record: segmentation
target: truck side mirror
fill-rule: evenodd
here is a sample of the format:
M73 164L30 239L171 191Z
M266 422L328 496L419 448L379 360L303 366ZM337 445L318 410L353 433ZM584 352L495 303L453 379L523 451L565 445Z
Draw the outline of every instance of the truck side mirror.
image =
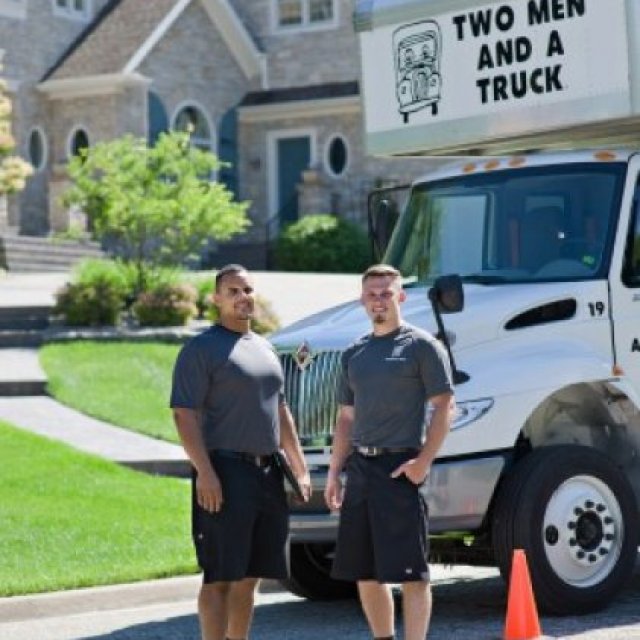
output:
M437 304L438 310L442 313L456 313L461 311L464 307L464 294L461 277L455 274L438 277L429 292L429 298Z
M460 312L464 306L464 296L462 280L458 274L439 276L427 293L431 304L438 328L437 338L443 343L450 359L453 381L456 385L466 383L470 378L466 372L457 369L452 352L448 334L445 330L441 315L443 313L453 313Z

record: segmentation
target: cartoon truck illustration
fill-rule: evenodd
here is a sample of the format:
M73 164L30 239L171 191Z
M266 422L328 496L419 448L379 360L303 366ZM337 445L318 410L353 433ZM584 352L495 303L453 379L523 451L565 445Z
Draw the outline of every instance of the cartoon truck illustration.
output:
M430 106L432 115L437 115L442 81L440 73L441 33L439 26L435 21L424 21L402 26L395 31L393 37L393 49L395 58L396 88L399 110L403 116L404 122L408 122L409 114Z

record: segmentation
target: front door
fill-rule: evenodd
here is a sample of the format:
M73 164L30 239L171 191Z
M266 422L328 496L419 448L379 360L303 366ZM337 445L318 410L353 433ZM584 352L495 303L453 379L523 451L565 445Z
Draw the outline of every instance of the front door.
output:
M616 362L623 370L627 377L633 381L636 391L640 392L640 161L634 157L629 164L626 193L621 212L611 275L610 286L614 325L614 343L616 354Z
M302 182L302 172L309 167L311 156L311 139L307 136L293 137L281 138L277 140L277 214L280 228L298 219L298 195L297 186Z

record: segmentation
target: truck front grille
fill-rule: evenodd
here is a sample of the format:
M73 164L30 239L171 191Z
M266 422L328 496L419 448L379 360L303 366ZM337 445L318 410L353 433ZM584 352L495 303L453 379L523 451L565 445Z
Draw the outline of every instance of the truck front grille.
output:
M336 390L340 369L341 351L326 351L316 353L309 364L303 370L298 366L292 353L280 353L285 379L285 395L295 420L301 444L308 446L318 446L329 445L337 412Z

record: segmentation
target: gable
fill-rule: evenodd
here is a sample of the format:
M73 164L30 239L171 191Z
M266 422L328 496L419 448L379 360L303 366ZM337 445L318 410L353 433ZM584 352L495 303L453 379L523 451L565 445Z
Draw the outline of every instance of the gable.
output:
M112 0L80 35L43 79L45 85L41 88L54 90L58 81L70 81L78 78L117 74L134 75L140 65L183 12L193 2L200 2L217 30L216 36L221 35L243 71L248 78L262 76L263 66L262 55L259 51L227 0L155 0L151 1L129 0Z

